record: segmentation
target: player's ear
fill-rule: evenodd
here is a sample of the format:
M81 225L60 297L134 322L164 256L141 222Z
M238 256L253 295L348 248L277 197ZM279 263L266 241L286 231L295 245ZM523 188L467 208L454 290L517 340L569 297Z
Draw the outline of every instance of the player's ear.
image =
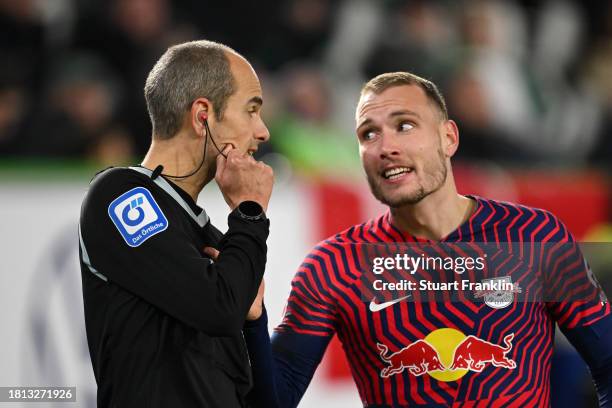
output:
M192 128L197 135L203 135L205 132L205 121L209 120L213 110L212 103L206 98L196 98L191 105L190 114L190 123Z
M458 148L459 144L459 133L457 125L453 120L448 119L443 121L441 125L442 129L442 149L444 153L447 157L452 157L456 152Z

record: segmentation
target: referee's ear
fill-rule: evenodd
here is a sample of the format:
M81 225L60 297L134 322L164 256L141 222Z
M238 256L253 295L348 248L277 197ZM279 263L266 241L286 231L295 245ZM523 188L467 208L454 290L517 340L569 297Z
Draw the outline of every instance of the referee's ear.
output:
M190 123L193 130L197 135L201 135L205 134L205 121L210 119L213 113L213 109L212 102L208 99L203 97L195 99L191 105L190 114Z
M442 122L441 124L442 149L447 158L453 157L458 149L459 143L459 132L458 127L455 121L449 119Z

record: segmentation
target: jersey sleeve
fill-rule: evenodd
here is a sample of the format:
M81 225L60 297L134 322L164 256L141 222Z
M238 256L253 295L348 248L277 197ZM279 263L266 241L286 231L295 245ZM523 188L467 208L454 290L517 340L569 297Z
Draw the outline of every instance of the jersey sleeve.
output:
M257 322L247 322L244 332L252 363L254 384L250 397L253 407L275 407L292 408L297 406L309 385L330 341L336 331L336 308L330 281L334 273L331 259L323 244L316 247L308 254L298 269L292 281L290 293L282 322L276 329L271 339L268 335L265 313Z
M256 321L246 322L243 332L249 353L253 375L253 387L249 396L250 403L253 407L272 408L276 407L289 408L297 407L302 397L306 391L323 356L331 338L313 335L283 332L275 334L271 341L269 337L267 327L267 317L264 310L262 317Z
M575 327L571 329L562 329L563 333L579 353L587 364L594 382L599 401L600 408L612 408L612 315L609 314L587 326Z
M332 276L329 258L323 248L319 245L308 254L298 269L291 283L291 290L281 324L275 329L275 333L298 333L331 338L335 332L336 318L336 307L332 292L328 283Z
M544 245L544 252L547 277L546 282L546 297L551 301L546 303L549 311L566 337L588 365L598 395L600 407L612 407L612 316L608 300L580 247L571 233L557 217L550 216L555 223L556 236Z
M552 220L556 223L556 234L550 241L543 244L544 261L546 278L544 292L547 308L561 329L569 329L591 325L606 316L610 315L610 305L604 292L582 251L579 244L568 229L560 220L553 216Z
M197 248L181 223L185 221L178 211L182 211L165 192L143 182L141 175L125 170L96 179L91 185L82 207L80 226L82 253L86 254L90 270L97 272L100 277L132 293L184 323L210 335L233 335L241 329L250 306L255 298L265 267L269 224L267 220L256 222L245 220L234 212L228 218L229 229L218 245L221 256L214 262L203 255L202 248ZM150 226L146 226L139 232L132 231L131 224L143 218L147 223L147 216L152 220ZM122 211L130 212L125 206L133 206L133 213L126 215ZM139 195L125 195L135 191L143 193ZM122 204L123 199L129 200Z

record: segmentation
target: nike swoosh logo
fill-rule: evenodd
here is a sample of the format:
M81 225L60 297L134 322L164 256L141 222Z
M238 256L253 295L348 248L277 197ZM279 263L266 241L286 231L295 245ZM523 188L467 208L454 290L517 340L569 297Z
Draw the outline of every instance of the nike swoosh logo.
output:
M375 298L373 298L369 305L369 310L372 312L377 312L386 308L392 305L410 297L410 295L408 295L403 297L389 301L381 303L380 304L375 302Z

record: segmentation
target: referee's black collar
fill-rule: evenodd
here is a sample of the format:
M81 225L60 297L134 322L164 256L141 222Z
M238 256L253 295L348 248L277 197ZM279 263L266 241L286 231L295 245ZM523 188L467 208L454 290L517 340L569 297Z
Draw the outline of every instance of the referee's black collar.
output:
M203 208L199 207L192 197L184 190L176 184L169 179L165 177L160 175L159 177L163 177L166 182L178 193L185 202L192 210L196 215L200 215L201 212L204 211ZM132 167L137 167L145 169L151 171L143 166L139 164Z
M176 184L169 179L165 177L164 178L185 201L196 214L197 216L202 210L203 212L203 209L197 205L197 204L189 194L184 190Z

